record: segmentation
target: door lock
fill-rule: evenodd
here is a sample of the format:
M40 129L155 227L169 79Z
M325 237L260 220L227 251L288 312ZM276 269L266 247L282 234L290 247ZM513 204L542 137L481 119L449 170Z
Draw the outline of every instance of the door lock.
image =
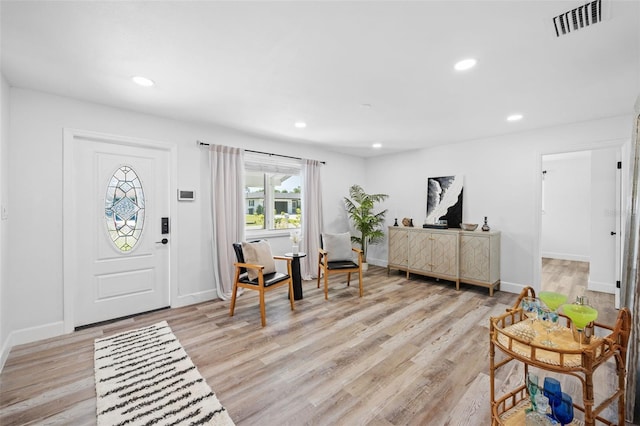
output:
M160 244L166 245L168 243L168 239L166 238L164 238L160 241L156 242L157 243L162 243Z
M611 232L610 234L613 235L611 236L616 235L616 232L612 231Z

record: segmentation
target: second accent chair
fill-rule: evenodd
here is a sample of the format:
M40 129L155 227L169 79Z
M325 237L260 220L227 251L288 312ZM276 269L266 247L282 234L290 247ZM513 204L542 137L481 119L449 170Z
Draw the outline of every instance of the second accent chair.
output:
M324 276L324 287L325 299L328 299L328 278L330 274L347 273L347 285L350 285L351 273L358 273L359 285L359 296L363 297L362 260L362 250L356 248L352 248L350 233L333 234L323 233L321 236L321 246L319 250L317 288L320 284L321 271ZM357 261L353 259L356 257Z
M234 285L230 309L230 316L234 315L237 292L238 287L259 291L261 322L263 328L266 324L265 292L283 286L288 285L291 310L294 310L294 301L293 292L291 258L279 256L273 256L269 244L263 240L250 242L234 243L233 246L238 262L234 263L235 267ZM274 260L282 260L287 262L287 274L277 272Z

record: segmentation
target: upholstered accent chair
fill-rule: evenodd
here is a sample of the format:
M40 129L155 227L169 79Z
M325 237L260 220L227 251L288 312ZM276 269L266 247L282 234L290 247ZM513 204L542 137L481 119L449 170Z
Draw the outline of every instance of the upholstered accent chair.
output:
M230 316L234 315L238 287L260 292L259 293L261 320L262 328L266 325L265 293L282 286L288 286L291 310L294 310L291 258L279 256L273 256L268 242L262 240L250 242L234 243L233 247L238 262L234 263L235 269L234 284L230 310ZM275 260L286 261L288 274L284 274L276 271Z
M356 248L352 248L350 232L335 234L323 233L320 238L321 246L319 250L317 287L320 288L320 283L321 271L324 277L324 288L325 300L328 300L328 278L330 274L347 273L347 285L350 285L351 273L357 273L359 281L359 296L363 297L362 254L362 250Z

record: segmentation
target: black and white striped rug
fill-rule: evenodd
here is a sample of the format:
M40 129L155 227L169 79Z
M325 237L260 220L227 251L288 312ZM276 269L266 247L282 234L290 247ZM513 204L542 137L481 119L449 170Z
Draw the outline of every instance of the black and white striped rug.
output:
M227 412L199 372L165 321L154 325L95 340L95 375L97 398L97 425L234 425Z

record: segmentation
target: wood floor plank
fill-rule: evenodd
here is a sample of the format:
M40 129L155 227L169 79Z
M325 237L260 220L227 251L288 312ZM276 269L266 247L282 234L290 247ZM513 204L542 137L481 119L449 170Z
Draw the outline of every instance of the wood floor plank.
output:
M357 285L347 286L344 278L337 275L330 278L329 299L324 301L324 290L313 281L303 281L304 299L295 302L295 311L290 310L286 290L267 293L267 327L261 328L257 293L248 291L238 300L234 317L229 317L229 301L216 301L150 313L13 348L0 376L0 425L42 424L63 425L95 425L95 388L93 380L93 339L166 320L200 372L238 425L426 425L481 425L490 424L488 318L500 314L515 301L516 295L498 291L490 298L486 290L466 285L458 292L452 283L413 276L407 281L405 274L372 266L365 276L365 295L360 299ZM548 261L542 271L549 285L574 296L585 291L588 264ZM497 373L498 389L509 390L522 381L523 370L520 363L510 363ZM607 374L596 375L596 392L600 394L609 387ZM588 293L594 304L612 304L612 297ZM615 317L615 311L599 307L603 318ZM567 380L563 385L572 391L578 390L577 384ZM615 416L615 410L605 414Z

